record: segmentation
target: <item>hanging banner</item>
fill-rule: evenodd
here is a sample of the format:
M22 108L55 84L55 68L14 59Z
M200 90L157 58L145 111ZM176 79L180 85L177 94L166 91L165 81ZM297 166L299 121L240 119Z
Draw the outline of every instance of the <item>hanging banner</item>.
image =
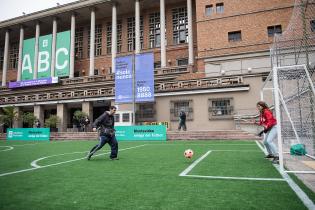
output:
M51 58L52 40L52 34L48 35L39 37L39 44L38 63L38 72L37 77L38 79L43 78L47 78L51 76Z
M33 79L34 64L34 60L35 42L35 38L31 38L23 41L23 47L22 65L21 72L22 70L21 80L29 80Z
M56 53L55 72L55 76L58 77L62 77L69 76L70 68L70 31L65 31L63 32L57 33L56 42Z
M132 75L133 77L132 70L132 56L125 56L123 57L117 57L115 61L116 62L115 77L115 103L130 103L133 101L132 80Z
M141 54L137 54L135 58L135 80L136 78L135 85L136 102L147 102L154 101L154 57L153 53L145 53Z

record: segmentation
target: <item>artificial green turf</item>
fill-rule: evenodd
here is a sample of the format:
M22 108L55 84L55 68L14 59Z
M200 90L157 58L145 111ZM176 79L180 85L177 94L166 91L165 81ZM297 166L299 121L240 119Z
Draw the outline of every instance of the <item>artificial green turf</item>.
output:
M256 181L203 179L177 176L193 162L209 150L214 150L189 173L208 176L232 176L274 178L280 177L275 168L267 160L263 159L263 154L254 142L230 141L187 141L165 142L119 142L120 150L145 144L144 146L119 152L120 161L110 161L107 154L93 156L91 160L79 159L85 157L87 151L97 143L96 141L69 141L64 142L38 143L40 144L21 146L26 142L0 142L0 146L9 145L20 145L9 151L0 152L0 174L13 171L31 168L30 163L39 158L51 156L38 162L40 166L45 166L71 160L76 161L25 172L0 177L0 209L7 210L72 209L92 210L99 209L307 209L285 182L273 181ZM195 154L192 161L185 159L183 155L184 150L189 148L193 149ZM96 154L108 153L110 146L106 146ZM60 154L70 153L65 155Z

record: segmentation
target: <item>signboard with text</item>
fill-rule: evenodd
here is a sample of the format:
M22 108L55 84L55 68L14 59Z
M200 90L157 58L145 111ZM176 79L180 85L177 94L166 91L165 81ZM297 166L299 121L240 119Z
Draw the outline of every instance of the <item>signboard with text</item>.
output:
M133 93L132 88L132 75L133 77L132 70L132 56L125 56L123 57L117 57L116 60L115 81L115 102L118 103L131 103L133 99L132 97Z
M49 141L50 137L50 129L48 128L9 128L11 129L7 129L7 140L13 140L32 141Z
M117 140L122 141L127 140L136 141L140 140L151 141L166 141L167 137L166 132L166 126L162 125L148 126L144 125L146 126L115 126L116 132L116 136Z

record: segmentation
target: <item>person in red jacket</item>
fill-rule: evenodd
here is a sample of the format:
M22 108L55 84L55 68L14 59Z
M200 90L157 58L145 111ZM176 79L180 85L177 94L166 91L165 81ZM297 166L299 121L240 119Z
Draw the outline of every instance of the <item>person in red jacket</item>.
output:
M277 122L268 106L265 102L261 101L257 102L257 109L259 110L260 114L260 119L258 123L256 124L263 126L264 130L258 134L260 136L264 133L266 134L263 143L265 146L267 150L268 154L265 158L273 158L273 163L277 163L279 159L278 154L278 150L276 146L273 141L277 136L277 127L276 129Z

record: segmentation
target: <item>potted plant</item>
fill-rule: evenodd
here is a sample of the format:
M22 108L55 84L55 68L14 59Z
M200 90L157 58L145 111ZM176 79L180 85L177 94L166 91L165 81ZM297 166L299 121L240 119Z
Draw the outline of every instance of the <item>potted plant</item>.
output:
M83 122L85 118L85 117L89 116L84 112L83 112L80 110L76 110L74 113L73 118L73 122L74 124L79 130L80 131L83 125Z
M29 128L33 127L34 123L36 119L36 118L33 113L29 112L25 112L27 113L23 113L22 119L24 124Z
M59 117L55 115L51 115L48 119L45 120L45 127L49 127L51 132L56 132L58 131L57 126L59 122L60 124L60 119Z

